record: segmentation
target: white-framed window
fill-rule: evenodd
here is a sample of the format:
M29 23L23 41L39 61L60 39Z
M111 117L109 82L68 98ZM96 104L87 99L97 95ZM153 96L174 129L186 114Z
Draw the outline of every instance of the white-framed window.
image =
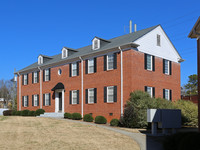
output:
M164 68L164 73L168 75L169 75L169 61L167 60L163 60L165 61Z
M33 103L34 101L34 106L38 106L38 95L34 95L33 98L34 98Z
M147 54L146 56L147 58L146 57L147 60L146 61L147 65L146 63L147 67L147 71L148 70L152 71L153 66L152 68L153 64L152 66L152 56Z
M38 72L34 72L33 75L33 83L38 83Z
M114 86L110 86L108 87L107 88L107 102L109 103L110 102L114 102Z
M89 59L88 62L88 73L94 73L94 59Z
M94 88L90 88L89 90L88 88L88 103L94 103Z
M43 58L44 57L40 56L38 58L38 63L39 65L43 64Z
M152 98L153 96L153 88L151 87L146 87L146 91Z
M58 71L58 75L61 75L62 74L62 70L60 68Z
M50 104L50 95L51 94L47 93L45 95L45 106L49 106Z
M72 104L77 104L77 90L73 90L72 93Z
M44 69L45 73L44 77L45 81L49 81L50 79L50 73L49 69L45 69L45 71Z
M24 107L27 107L28 105L28 96L24 96Z
M100 48L100 40L96 38L94 40L93 38L92 49L95 50L96 50Z
M168 100L170 100L170 90L168 89L164 89L164 93L162 94L164 94L164 98Z
M71 69L72 75L73 76L77 76L77 63L72 63L72 69L71 67L72 71Z
M157 36L157 46L161 46L161 37L158 33Z
M67 49L63 49L62 52L62 58L64 58L68 57L68 50Z
M27 85L28 83L28 74L24 74L24 85Z
M111 70L114 69L114 54L110 54L112 55L107 55L107 70Z

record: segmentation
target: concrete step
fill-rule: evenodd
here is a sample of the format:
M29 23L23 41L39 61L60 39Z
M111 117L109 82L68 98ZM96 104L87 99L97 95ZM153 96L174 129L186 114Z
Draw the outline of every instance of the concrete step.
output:
M64 117L64 113L55 113L51 112L53 113L46 113L42 114L39 116L37 117L42 117L55 118L63 118Z

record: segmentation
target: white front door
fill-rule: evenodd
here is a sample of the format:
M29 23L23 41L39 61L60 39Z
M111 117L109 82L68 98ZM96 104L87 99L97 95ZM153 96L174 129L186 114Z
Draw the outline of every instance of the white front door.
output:
M56 113L60 112L64 113L64 90L56 90L55 93L55 111Z

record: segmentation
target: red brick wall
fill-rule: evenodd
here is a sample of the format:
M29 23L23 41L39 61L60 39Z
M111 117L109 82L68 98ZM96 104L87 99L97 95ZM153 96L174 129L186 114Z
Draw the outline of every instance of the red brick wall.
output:
M117 55L117 69L112 70L108 71L104 71L104 57L102 56L97 58L97 72L92 74L85 74L85 62L84 60L83 67L84 88L83 93L83 102L84 114L92 113L94 117L98 115L102 115L106 117L109 122L113 118L120 118L121 95L120 88L121 90L120 82L121 84L120 69L120 52ZM134 50L128 50L123 52L123 74L124 82L123 89L124 87L123 93L124 105L129 98L130 92L136 90L144 90L144 86L150 86L155 87L155 96L163 98L163 88L170 89L172 90L172 100L180 99L180 64L172 62L172 75L167 75L163 74L162 63L162 59L155 56L155 72L144 70L144 53L139 52ZM65 112L69 112L71 113L76 112L81 113L81 63L79 66L79 76L69 77L69 65L68 64L59 67L51 68L51 80L46 82L42 82L42 93L49 93L54 94L51 90L58 82L62 82L65 87L64 101ZM32 75L30 72L29 77L29 85L22 85L22 96L29 95L29 110L35 110L40 107L32 107L32 94L40 94L39 87L39 83L35 84L32 84ZM117 102L111 103L104 103L104 86L113 86L117 86ZM97 103L91 104L85 104L85 89L89 88L97 88ZM79 104L74 104L76 105L69 104L69 90L79 90ZM42 106L46 112L55 112L55 99L51 98L51 106ZM58 68L62 69L62 74L58 76ZM113 116L110 116L109 113L113 113ZM22 110L27 108L22 108Z

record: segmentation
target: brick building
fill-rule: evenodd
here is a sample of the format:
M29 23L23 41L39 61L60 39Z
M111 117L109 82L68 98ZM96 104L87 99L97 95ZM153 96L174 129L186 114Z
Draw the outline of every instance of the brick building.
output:
M83 114L92 114L93 116L102 115L106 117L109 121L113 118L119 118L123 113L123 108L129 98L130 92L137 90L147 91L152 96L164 98L170 100L175 100L180 99L180 62L183 61L181 57L173 45L160 25L152 27L107 40L95 36L91 45L77 49L63 47L61 54L51 56L39 55L38 61L27 67L15 73L18 77L17 94L18 92L18 110L25 110L23 109L35 110L39 108L45 109L46 112L53 112L58 113L71 112L69 113L77 112Z

